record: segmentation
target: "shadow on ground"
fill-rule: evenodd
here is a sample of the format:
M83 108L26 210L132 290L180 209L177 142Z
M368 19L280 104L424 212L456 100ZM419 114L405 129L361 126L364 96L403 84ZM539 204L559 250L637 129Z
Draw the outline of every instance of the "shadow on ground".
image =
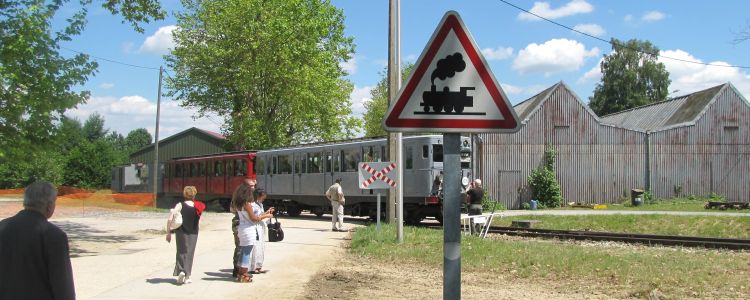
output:
M72 257L88 256L97 254L98 252L91 251L78 247L77 243L82 242L105 243L124 243L138 240L133 235L117 235L107 234L110 232L97 229L87 225L68 221L61 221L59 222L52 222L66 233L71 244L70 255Z

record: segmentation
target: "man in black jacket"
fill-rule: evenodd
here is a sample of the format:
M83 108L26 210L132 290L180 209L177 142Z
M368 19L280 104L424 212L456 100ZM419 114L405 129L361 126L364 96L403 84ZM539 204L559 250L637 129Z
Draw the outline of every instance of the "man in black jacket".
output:
M0 299L75 299L75 293L67 235L55 225L47 221L54 214L57 192L54 186L48 182L39 181L31 184L25 189L23 205L24 209L14 216L0 221Z

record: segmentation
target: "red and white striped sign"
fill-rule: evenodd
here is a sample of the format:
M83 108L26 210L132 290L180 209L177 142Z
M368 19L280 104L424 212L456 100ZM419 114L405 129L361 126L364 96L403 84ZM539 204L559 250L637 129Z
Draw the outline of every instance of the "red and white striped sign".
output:
M382 189L396 186L396 181L388 177L386 174L396 169L395 163L389 162L368 162L364 163L359 163L359 183L361 189Z

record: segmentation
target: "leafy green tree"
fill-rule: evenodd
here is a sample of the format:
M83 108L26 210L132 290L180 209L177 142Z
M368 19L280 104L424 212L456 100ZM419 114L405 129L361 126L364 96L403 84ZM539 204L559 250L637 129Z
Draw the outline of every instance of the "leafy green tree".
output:
M117 154L112 145L104 139L100 139L93 142L86 141L80 144L69 153L65 167L65 172L63 176L63 183L66 185L88 188L105 188L110 186L111 182L111 170L114 165L113 161L117 160Z
M225 120L222 130L236 149L260 149L310 141L328 140L346 137L354 132L348 127L358 122L351 117L351 104L348 99L352 88L351 83L341 78L346 74L338 64L351 58L354 46L352 38L344 35L344 17L342 12L327 1L321 0L183 0L184 12L176 13L178 30L173 33L176 47L166 59L168 66L174 70L174 77L167 81L169 93L184 106L197 108L199 116L211 112L223 116Z
M144 128L139 128L129 132L125 140L128 150L128 154L129 154L135 151L151 144L153 138L149 132Z
M71 118L64 116L62 116L58 125L55 132L55 139L56 143L65 154L77 145L86 140L81 122L75 118Z
M83 126L83 131L84 135L88 141L93 142L104 138L108 134L109 130L104 128L105 121L103 117L99 114L95 112L88 117Z
M363 114L365 135L367 137L384 136L388 134L382 126L382 122L388 107L388 90L387 67L381 74L381 79L376 86L371 92L371 101L365 103L364 106L367 111ZM402 68L402 82L404 83L413 69L414 63L410 63Z
M602 78L595 88L594 94L590 99L589 105L594 112L601 116L644 105L651 103L665 100L668 95L668 88L670 83L669 74L664 65L657 60L659 49L647 41L642 41L635 39L624 42L612 38L613 50L611 54L605 55L601 65Z
M59 161L63 161L59 147L51 137L56 134L58 122L66 122L62 119L64 111L86 101L89 91L73 91L74 86L83 84L95 71L98 65L85 54L66 56L60 55L60 43L69 41L84 29L90 0L80 0L80 7L67 18L62 18L56 14L62 9L67 10L68 0L20 0L16 1L0 1L0 185L18 187L37 179L45 179L55 183L60 182L53 173L62 171ZM138 24L164 18L165 14L157 0L104 0L102 6L114 14L121 14L124 22L130 23L136 31L144 31ZM51 28L53 23L61 29L56 31Z

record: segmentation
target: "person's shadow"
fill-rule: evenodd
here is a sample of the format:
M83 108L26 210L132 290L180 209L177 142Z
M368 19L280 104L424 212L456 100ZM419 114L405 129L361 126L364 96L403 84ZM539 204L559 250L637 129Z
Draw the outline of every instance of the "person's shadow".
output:
M174 285L178 285L177 282L176 278L150 278L145 281L151 284L163 284L165 283Z
M236 281L236 280L232 275L232 269L222 269L218 271L220 272L205 272L203 273L209 277L205 277L201 278L202 280L211 281Z

